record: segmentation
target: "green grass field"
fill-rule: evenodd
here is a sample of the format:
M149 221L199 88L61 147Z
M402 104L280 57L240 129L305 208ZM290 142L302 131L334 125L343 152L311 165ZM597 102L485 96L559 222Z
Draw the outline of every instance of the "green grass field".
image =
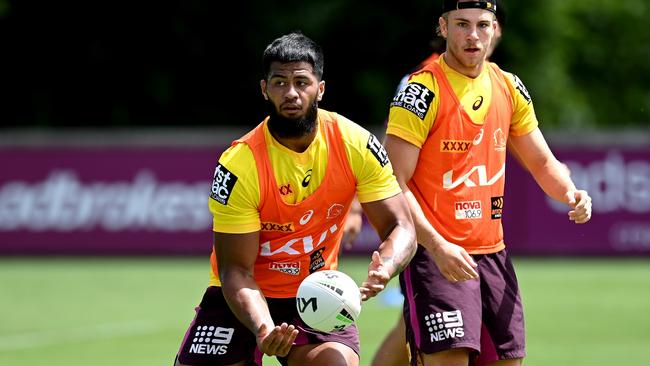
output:
M176 351L206 284L209 266L207 258L158 258L154 259L122 258L0 258L0 365L25 366L39 365L58 366L171 365ZM524 299L527 323L528 355L525 365L650 365L650 259L543 259L515 258ZM399 311L398 307L386 305L386 297L379 297L365 302L359 322L362 344L362 365L367 365L384 334L396 321ZM360 282L364 275L368 258L346 257L339 268ZM273 359L267 364L276 365ZM396 279L390 286L397 286Z

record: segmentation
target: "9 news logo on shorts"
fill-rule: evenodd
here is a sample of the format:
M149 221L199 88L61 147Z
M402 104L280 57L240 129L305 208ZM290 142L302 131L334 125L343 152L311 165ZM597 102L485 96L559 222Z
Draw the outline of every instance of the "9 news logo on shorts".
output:
M238 178L238 177L231 172L226 168L220 164L218 164L215 171L212 184L210 197L223 205L227 205L230 195Z

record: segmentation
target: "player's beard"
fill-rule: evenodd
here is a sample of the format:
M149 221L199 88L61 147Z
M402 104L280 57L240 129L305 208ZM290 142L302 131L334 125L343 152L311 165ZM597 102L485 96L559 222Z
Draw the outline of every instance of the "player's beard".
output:
M275 106L269 101L267 101L267 107L269 115L268 126L272 133L281 138L299 138L311 134L315 129L317 125L318 103L315 99L304 116L297 118L288 118L278 114Z

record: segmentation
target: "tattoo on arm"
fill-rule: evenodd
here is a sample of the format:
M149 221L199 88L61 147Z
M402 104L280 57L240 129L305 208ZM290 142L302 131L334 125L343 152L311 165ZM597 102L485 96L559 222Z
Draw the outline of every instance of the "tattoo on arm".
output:
M395 260L394 256L383 256L381 257L384 267L392 267L396 270L392 273L391 278L396 276L400 273L402 272L405 267L404 261L400 260Z

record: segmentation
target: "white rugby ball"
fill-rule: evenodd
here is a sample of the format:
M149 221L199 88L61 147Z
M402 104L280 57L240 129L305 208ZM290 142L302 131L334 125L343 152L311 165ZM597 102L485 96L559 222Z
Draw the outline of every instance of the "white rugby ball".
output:
M336 270L323 270L312 273L302 281L297 291L296 304L298 312L302 320L311 328L325 332L339 331L355 323L359 316L361 309L361 294L358 286L353 279L346 274Z

